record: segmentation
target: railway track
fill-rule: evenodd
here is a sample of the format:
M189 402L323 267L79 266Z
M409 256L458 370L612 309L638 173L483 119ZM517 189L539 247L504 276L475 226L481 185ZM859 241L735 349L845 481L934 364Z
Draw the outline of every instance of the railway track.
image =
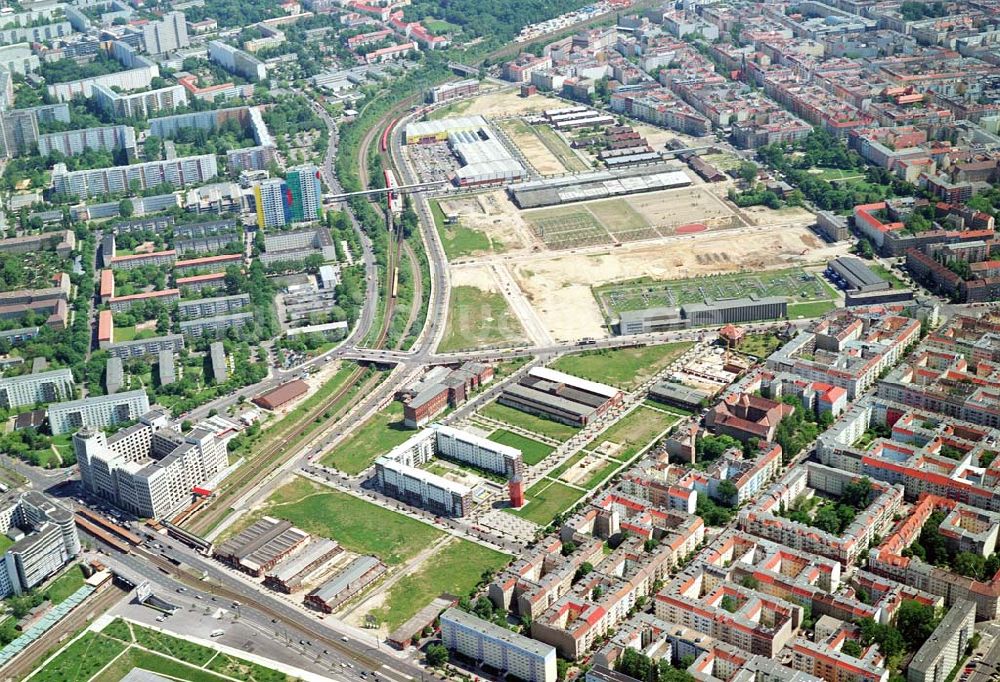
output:
M351 374L340 389L333 395L319 404L299 421L292 429L279 440L267 446L264 451L239 468L231 475L228 483L213 501L203 509L203 513L194 515L184 528L196 534L204 534L226 515L230 507L225 502L233 500L241 494L259 483L297 451L300 445L294 443L312 423L332 406L342 399L354 386L364 372L363 368L359 366ZM384 325L383 339L389 325Z
M205 533L224 518L229 512L231 502L260 483L275 469L283 464L297 450L287 445L295 442L312 423L346 395L357 383L364 371L360 366L347 379L338 391L307 414L292 429L231 475L227 483L214 499L183 522L184 529L197 534ZM402 248L402 232L392 225L391 213L385 211L386 219L392 232L387 256L386 279L386 303L380 323L380 331L373 344L376 349L383 347L388 337L396 302L398 270ZM375 141L388 127L381 122L366 133L359 148L360 172L363 181L367 187L368 167L368 151ZM409 99L403 101L387 113L383 120L395 121L398 117L393 118L393 112L397 109L406 109ZM335 420L330 422L329 428L337 424Z
M136 554L177 580L200 592L207 592L231 602L243 602L246 596L221 584L201 580L159 556L138 548ZM321 642L324 648L335 650L346 658L363 664L371 670L378 671L382 665L381 661L373 658L333 637L328 636L324 631L316 628L316 622L308 618L295 621L295 627L301 632L309 636L311 641ZM270 607L266 600L257 600L250 607L281 623L286 620L286 615Z

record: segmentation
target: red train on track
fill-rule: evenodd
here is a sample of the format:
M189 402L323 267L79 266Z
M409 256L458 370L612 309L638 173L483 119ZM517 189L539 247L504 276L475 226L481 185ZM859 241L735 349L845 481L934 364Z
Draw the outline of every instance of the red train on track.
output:
M388 140L392 130L398 122L400 118L395 118L386 127L382 134L380 142L380 149L382 153L386 153L388 150Z

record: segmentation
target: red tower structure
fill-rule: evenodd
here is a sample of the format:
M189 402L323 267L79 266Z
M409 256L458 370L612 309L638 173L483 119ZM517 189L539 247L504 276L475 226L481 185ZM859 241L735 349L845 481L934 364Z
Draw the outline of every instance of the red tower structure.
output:
M516 475L510 479L508 485L511 507L516 508L520 508L525 504L524 493L524 484L521 475Z

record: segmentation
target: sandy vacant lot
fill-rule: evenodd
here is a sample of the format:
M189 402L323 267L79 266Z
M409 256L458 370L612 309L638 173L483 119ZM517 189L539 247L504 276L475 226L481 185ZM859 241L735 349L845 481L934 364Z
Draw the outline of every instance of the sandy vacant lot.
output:
M510 264L514 277L553 338L560 341L570 341L582 338L607 336L603 318L591 291L592 286L647 276L657 279L674 279L744 270L764 270L825 261L833 256L842 255L843 247L826 247L807 227L760 228L737 237L730 233L717 235L703 234L666 244L639 245L593 254L570 254L549 258L529 258Z
M545 146L535 133L525 124L519 120L511 119L504 121L500 121L499 126L509 139L521 152L532 167L541 175L552 175L565 173L566 169L563 165Z
M760 225L767 224L812 222L815 217L813 213L801 207L788 206L775 210L762 206L754 206L741 209L742 213L751 224Z
M453 287L462 286L471 286L484 291L498 293L500 292L499 285L488 266L463 265L459 267L453 267L451 270L451 284Z
M673 228L692 223L702 223L711 228L720 228L733 227L740 224L733 211L703 186L634 195L628 198L630 205L646 218L649 223L667 234L673 233Z
M495 92L479 96L473 100L470 106L464 111L464 115L481 115L489 117L516 116L524 114L538 113L546 109L566 107L565 103L560 100L537 94L527 98L521 98L518 94L516 88L501 92Z
M483 232L490 238L503 244L507 253L541 242L535 238L519 212L508 199L503 190L496 190L491 192L453 199L440 199L440 206L445 214L457 216L462 226Z

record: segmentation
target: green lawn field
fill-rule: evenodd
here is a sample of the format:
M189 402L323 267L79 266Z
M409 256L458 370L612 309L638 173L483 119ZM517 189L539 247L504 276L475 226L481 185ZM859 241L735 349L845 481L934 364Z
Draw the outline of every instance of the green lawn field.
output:
M84 574L79 564L73 566L53 581L44 591L54 605L56 605L64 601L84 585Z
M114 341L117 343L125 342L134 340L136 336L136 330L134 326L116 326L114 329Z
M575 465L588 454L582 450L565 460L558 466L549 472L548 477L555 479Z
M524 331L520 323L510 310L502 293L490 292L471 286L456 286L451 289L449 308L444 336L438 348L438 352L448 352L487 347L497 347L523 344L525 337Z
M576 427L550 420L524 412L497 402L492 402L479 411L482 415L526 430L544 436L561 441L566 441L580 429Z
M487 252L501 252L505 249L502 244L493 241L483 232L466 227L458 223L446 224L446 218L440 206L439 202L432 200L429 203L438 233L442 242L442 246L449 261L464 257Z
M745 337L739 348L740 352L749 354L761 358L765 358L776 350L781 346L781 341L775 334L769 333L763 333L761 334L750 334Z
M125 649L126 645L118 641L93 632L88 632L67 647L32 677L35 682L53 682L86 681L92 677Z
M788 304L788 315L789 319L819 317L836 308L836 303L833 301L817 301L817 302L793 304Z
M864 178L864 173L857 170L848 170L835 168L821 167L817 167L810 170L809 172L819 178L828 181L840 181L854 179L860 179Z
M511 513L543 526L547 526L557 514L564 511L573 506L583 494L583 492L557 482L543 479L526 491L526 498L529 502L523 507L516 510L511 510Z
M451 117L460 116L472 105L472 99L465 99L450 104L430 112L427 116L427 120L437 120Z
M581 172L591 170L584 161L574 153L570 147L558 134L554 129L546 125L533 127L536 134L548 150L555 156L568 172Z
M402 578L390 588L385 605L374 611L374 615L392 630L400 626L442 593L463 596L471 592L486 571L495 572L508 564L510 556L465 540L455 540L443 547L432 556L415 572Z
M416 432L403 425L403 404L394 400L388 406L371 417L345 441L323 456L321 461L324 465L333 467L352 475L360 473L369 467L377 458L403 442Z
M335 491L303 478L296 478L293 482L277 490L257 517L265 515L285 519L307 532L335 540L348 550L361 554L374 554L390 565L399 564L409 559L442 537L442 533L426 524L345 493Z
M106 626L100 634L88 632L77 642L68 647L36 675L35 679L69 681L119 682L136 667L174 679L192 682L226 682L234 679L249 682L290 682L290 678L285 674L241 658L235 658L218 652L211 648L116 619ZM86 657L87 667L73 667L71 658L81 654Z
M872 271L883 279L889 282L892 289L902 289L908 286L891 270L878 263L873 262L865 263Z
M678 421L680 417L670 414L659 412L644 405L640 405L605 431L583 448L594 451L602 442L609 441L625 446L615 454L615 458L620 461L628 460L650 443L661 433Z
M554 448L543 443L503 429L499 429L489 436L490 440L512 447L519 448L522 452L524 463L530 466L536 464L541 461L550 454Z
M674 342L660 345L621 349L590 351L561 357L551 364L552 368L569 374L594 381L611 384L626 390L635 388L671 363L693 346L693 342Z

